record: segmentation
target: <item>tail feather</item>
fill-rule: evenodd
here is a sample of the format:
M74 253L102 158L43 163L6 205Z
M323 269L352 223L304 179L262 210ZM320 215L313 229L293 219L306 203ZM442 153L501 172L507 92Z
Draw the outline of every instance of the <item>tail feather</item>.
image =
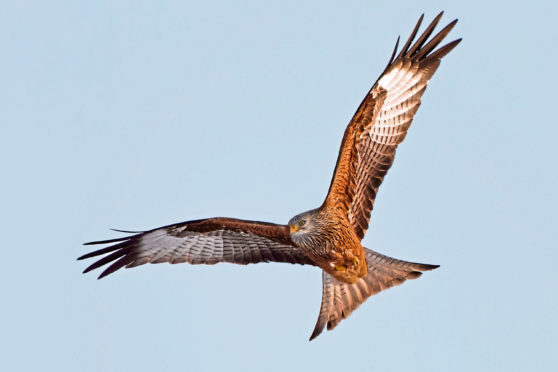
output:
M340 321L346 318L369 297L391 287L401 284L409 279L415 279L421 276L423 271L428 271L438 268L438 265L432 265L408 262L388 257L368 249L364 248L368 267L368 274L355 283L351 284L340 282L324 271L322 275L323 280L322 301L319 316L310 340L316 338L326 326L328 330L334 329Z

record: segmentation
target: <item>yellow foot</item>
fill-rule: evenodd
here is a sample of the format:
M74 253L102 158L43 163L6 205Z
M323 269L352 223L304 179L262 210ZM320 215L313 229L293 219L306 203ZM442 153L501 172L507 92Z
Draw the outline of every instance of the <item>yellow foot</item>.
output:
M337 265L339 266L335 266L335 270L338 271L344 272L347 271L347 266L343 265Z

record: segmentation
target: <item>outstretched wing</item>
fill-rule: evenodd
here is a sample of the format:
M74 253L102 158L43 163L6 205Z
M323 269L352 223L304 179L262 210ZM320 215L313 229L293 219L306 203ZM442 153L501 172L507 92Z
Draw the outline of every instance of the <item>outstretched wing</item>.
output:
M324 271L322 275L323 282L322 299L319 316L310 340L316 338L326 326L328 330L334 329L340 321L346 318L369 297L393 286L401 284L408 279L416 279L422 275L421 271L432 270L440 266L414 263L394 259L364 248L368 265L368 274L355 283L351 284L340 282Z
M347 216L358 237L362 239L368 227L370 216L378 189L393 162L397 146L403 141L415 114L419 107L421 98L431 77L439 66L441 58L451 51L462 39L456 40L436 49L458 20L450 23L427 43L429 38L443 13L440 13L411 47L424 16L421 16L409 39L396 57L398 42L385 70L363 101L345 131L331 185L324 204L334 208Z
M314 265L313 261L292 243L288 226L268 223L226 218L210 218L166 226L122 238L86 243L87 245L117 243L111 246L89 253L78 258L79 260L108 254L85 269L85 273L110 263L108 267L100 274L99 279L123 267L129 268L148 263L164 263L215 264L221 262L244 264L264 262L281 262Z

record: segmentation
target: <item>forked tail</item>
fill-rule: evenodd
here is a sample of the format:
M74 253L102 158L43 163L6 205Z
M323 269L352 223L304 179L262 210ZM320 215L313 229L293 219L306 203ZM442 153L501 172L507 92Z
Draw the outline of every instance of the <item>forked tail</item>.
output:
M368 274L357 282L353 284L347 284L339 281L323 271L322 275L323 283L322 301L319 316L310 340L316 338L323 330L326 325L328 330L335 328L341 320L346 318L369 297L391 287L398 285L409 279L415 279L421 276L423 271L432 270L440 266L408 262L399 260L385 256L364 247L368 268Z

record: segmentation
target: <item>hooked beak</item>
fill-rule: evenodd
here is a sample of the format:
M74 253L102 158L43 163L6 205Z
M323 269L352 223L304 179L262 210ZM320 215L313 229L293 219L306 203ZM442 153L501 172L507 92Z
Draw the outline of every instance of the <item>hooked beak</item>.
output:
M297 225L290 225L290 232L291 234L295 233L300 230L300 227Z

